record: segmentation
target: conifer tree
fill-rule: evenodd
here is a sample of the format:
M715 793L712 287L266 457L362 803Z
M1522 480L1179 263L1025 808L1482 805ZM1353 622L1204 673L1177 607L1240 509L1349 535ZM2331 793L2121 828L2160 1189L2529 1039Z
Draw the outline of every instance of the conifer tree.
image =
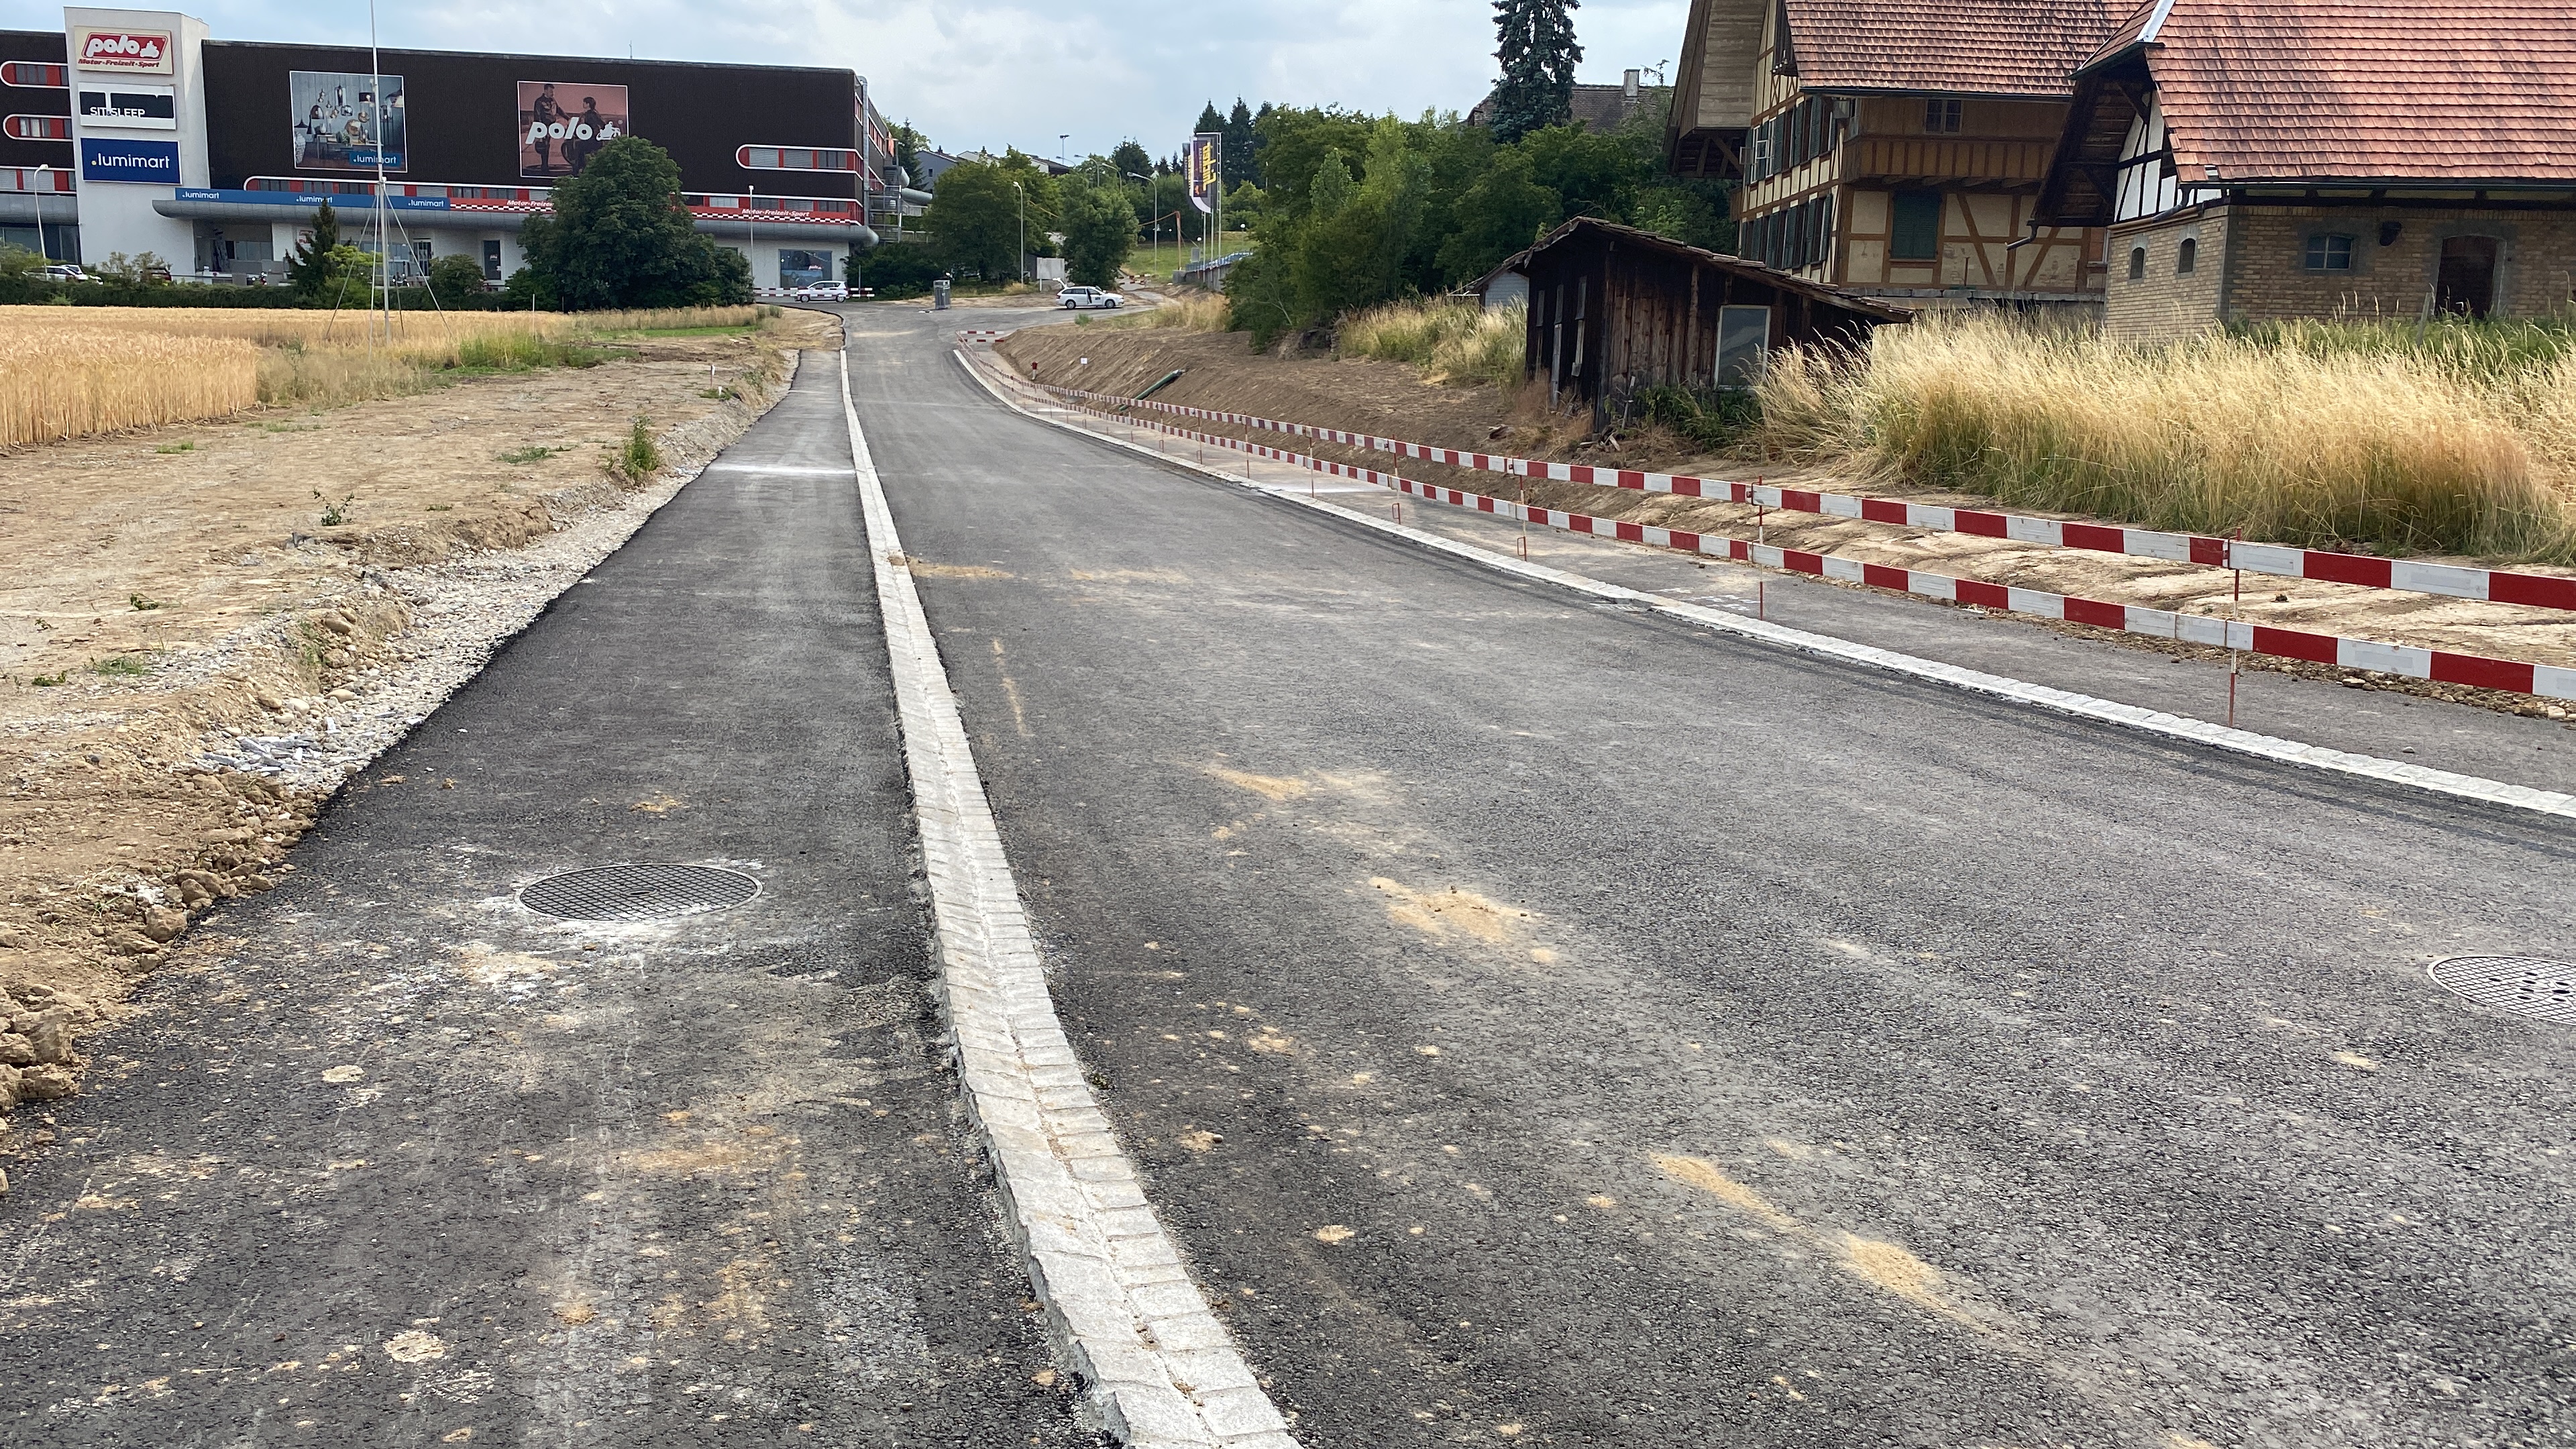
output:
M1575 66L1584 54L1576 39L1570 12L1579 7L1579 0L1494 0L1502 77L1494 93L1493 135L1498 142L1511 145L1529 132L1568 121Z

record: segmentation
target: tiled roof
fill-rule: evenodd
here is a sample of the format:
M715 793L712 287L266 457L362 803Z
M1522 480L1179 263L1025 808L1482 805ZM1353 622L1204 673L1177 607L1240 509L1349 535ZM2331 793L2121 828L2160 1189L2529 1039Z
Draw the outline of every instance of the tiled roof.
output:
M1823 90L1921 91L2042 97L2068 97L2073 72L2098 50L2128 9L2127 0L1924 0L1900 5L1881 0L1784 0L1798 75L1804 87Z
M2201 180L2213 164L2225 180L2344 178L2576 181L2576 21L2566 0L2263 0L2170 0L2169 12L2137 28L2174 142L2176 167L2187 180Z

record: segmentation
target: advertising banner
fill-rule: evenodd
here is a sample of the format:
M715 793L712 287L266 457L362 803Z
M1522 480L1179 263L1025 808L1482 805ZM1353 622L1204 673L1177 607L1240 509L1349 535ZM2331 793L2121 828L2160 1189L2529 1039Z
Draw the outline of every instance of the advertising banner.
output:
M169 86L83 84L76 90L75 111L87 125L137 129L176 130L175 92Z
M173 75L172 37L168 32L78 28L71 33L71 53L78 69L164 75Z
M626 85L524 81L517 82L519 176L529 179L551 179L579 174L593 154L631 129Z
M1223 138L1222 133L1198 133L1193 136L1186 162L1186 175L1189 199L1202 213L1213 214L1221 185L1221 149Z
M83 137L80 147L83 180L174 185L180 180L179 148L176 142L97 137Z
M375 171L380 161L385 172L401 172L407 170L406 119L403 77L389 74L382 76L382 107L378 107L377 77L367 73L290 71L289 80L296 168L306 170Z

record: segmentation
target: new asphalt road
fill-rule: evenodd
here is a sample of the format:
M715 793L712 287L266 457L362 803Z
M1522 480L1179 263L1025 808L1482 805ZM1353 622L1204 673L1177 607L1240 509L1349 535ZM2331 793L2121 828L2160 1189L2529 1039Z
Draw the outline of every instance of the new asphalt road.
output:
M2437 956L2575 951L2576 835L2561 821L2179 747L1591 604L1007 412L948 355L961 313L850 309L853 391L1074 1043L1204 1290L1306 1445L2543 1446L2576 1439L2568 1029L2464 1002L2426 978ZM756 430L332 807L280 891L221 911L56 1121L62 1140L0 1207L0 1442L33 1444L1060 1445L1084 1441L958 1118L923 985L933 965L835 374L818 365ZM550 871L639 859L730 866L761 883L750 904L653 926L550 923L512 894Z
M878 311L853 320L858 405L1073 1031L1177 1236L1308 1444L2540 1445L2576 1436L2567 1029L2462 1002L2426 978L2436 956L2576 949L2576 836L2564 823L2181 748L1594 606L1004 413L943 354L948 327Z

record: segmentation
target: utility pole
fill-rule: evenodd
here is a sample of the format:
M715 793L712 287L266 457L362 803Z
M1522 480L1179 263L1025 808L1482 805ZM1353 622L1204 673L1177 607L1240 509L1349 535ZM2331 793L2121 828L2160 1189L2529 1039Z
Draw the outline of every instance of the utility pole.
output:
M382 324L386 343L391 344L390 297L391 279L384 153L386 137L385 114L375 0L369 0L372 100L375 116L374 137L377 267L385 312ZM370 335L372 344L375 329L371 326Z
M1126 172L1121 174L1131 179L1136 179L1146 183L1148 190L1149 211L1155 213L1151 222L1155 255L1155 264L1159 268L1159 231L1161 218L1159 211L1157 196L1152 178L1139 173Z
M746 212L746 222L749 230L746 259L751 265L751 276L756 300L758 288L756 261L756 236L757 188L754 184L750 189L751 206Z

